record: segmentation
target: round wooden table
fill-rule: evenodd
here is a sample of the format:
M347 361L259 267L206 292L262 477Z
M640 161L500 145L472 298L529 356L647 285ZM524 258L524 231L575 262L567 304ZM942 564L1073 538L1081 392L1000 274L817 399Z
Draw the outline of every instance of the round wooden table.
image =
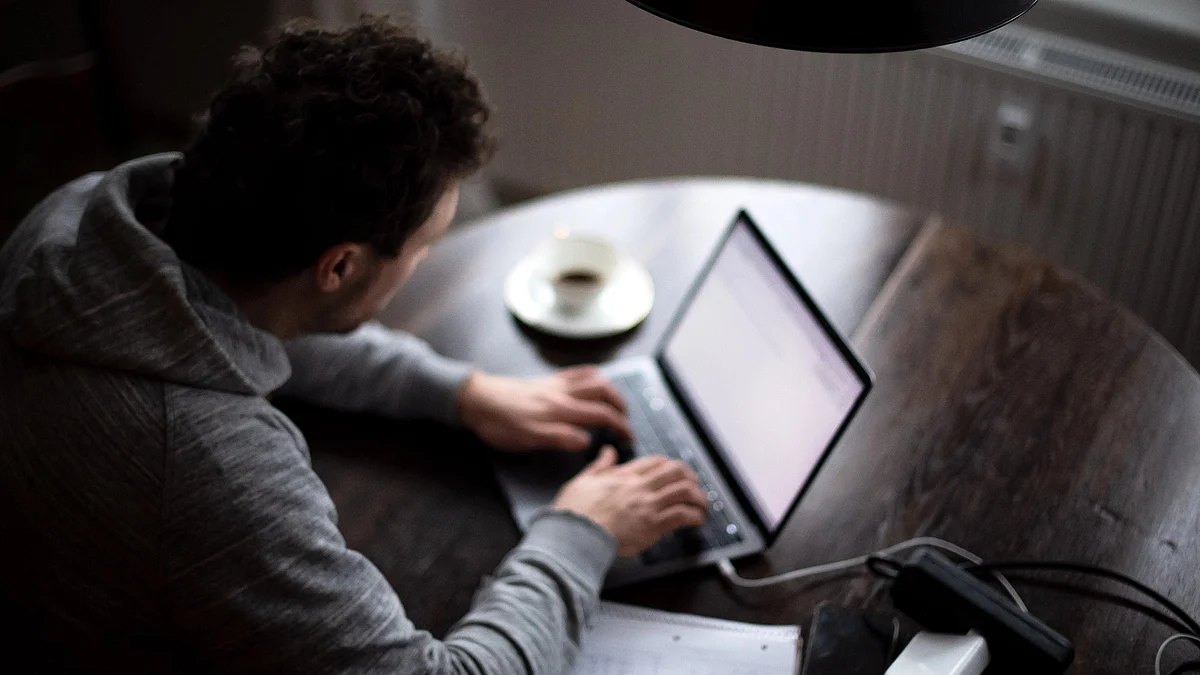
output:
M942 536L990 560L1041 559L1087 562L1117 569L1161 590L1190 612L1200 612L1200 586L1195 573L1200 554L1200 377L1167 343L1136 318L1071 275L1025 252L984 245L965 231L872 198L811 186L757 181L696 179L610 186L561 194L510 209L458 230L441 242L382 319L427 339L442 352L495 372L532 374L563 365L650 352L718 236L740 207L747 209L877 375L876 387L775 545L767 554L738 564L752 577L862 554L917 535ZM397 589L415 621L440 635L467 609L473 590L519 537L478 442L462 430L357 417L284 404L311 441L315 467L330 486L348 542L379 564ZM580 344L540 337L520 327L504 309L501 282L514 263L559 225L606 236L646 264L656 282L657 302L647 321L631 334L599 343ZM1067 574L1013 575L1033 613L1075 641L1077 673L1149 673L1156 647L1171 631L1143 611L1072 593L1069 585L1134 597L1110 584ZM782 586L761 592L732 591L713 570L699 570L623 589L610 596L616 600L733 619L805 624L821 600L888 609L887 585L864 574L813 586Z

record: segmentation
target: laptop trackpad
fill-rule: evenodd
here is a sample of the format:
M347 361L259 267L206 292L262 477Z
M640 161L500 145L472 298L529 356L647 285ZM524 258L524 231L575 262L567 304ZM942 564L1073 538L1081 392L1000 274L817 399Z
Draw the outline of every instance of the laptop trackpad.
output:
M512 506L514 517L521 529L526 530L541 508L551 504L560 487L583 469L591 458L591 454L586 452L541 451L517 455L508 454L496 456L494 460L498 479Z

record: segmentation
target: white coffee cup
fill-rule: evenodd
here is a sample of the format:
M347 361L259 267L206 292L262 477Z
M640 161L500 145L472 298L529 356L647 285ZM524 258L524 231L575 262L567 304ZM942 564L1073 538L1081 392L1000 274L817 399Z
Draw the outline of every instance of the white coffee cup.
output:
M558 308L565 313L578 313L584 311L597 297L609 281L617 265L618 253L613 245L599 238L569 234L559 232L544 244L545 275L553 287Z

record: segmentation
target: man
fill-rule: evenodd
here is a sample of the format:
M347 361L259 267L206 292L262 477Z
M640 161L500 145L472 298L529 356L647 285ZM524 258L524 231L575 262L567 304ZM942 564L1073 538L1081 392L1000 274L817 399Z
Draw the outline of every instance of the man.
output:
M264 50L240 53L232 79L214 97L202 129L186 154L149 156L70 183L39 204L0 251L0 516L5 551L0 566L5 612L23 627L5 658L29 660L32 671L314 673L564 673L614 554L635 554L672 529L702 522L705 501L687 467L658 458L618 465L610 448L569 484L480 591L471 610L442 642L413 627L386 581L371 563L344 545L327 492L311 469L302 435L266 398L276 390L340 409L460 422L500 449L581 451L594 424L629 432L618 394L594 369L572 369L533 381L490 376L443 358L417 339L363 323L380 310L447 227L455 211L459 182L485 161L490 142L483 129L488 112L476 84L460 63L383 20L371 20L340 33L294 26Z

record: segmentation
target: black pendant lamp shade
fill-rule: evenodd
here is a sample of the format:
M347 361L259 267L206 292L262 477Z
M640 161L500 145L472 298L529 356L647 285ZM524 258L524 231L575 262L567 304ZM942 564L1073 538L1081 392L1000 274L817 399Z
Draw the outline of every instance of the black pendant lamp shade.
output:
M889 52L926 48L960 41L986 33L1015 19L1032 7L1037 0L827 0L823 2L808 0L627 0L641 8L689 28L738 41L788 49L819 52Z

